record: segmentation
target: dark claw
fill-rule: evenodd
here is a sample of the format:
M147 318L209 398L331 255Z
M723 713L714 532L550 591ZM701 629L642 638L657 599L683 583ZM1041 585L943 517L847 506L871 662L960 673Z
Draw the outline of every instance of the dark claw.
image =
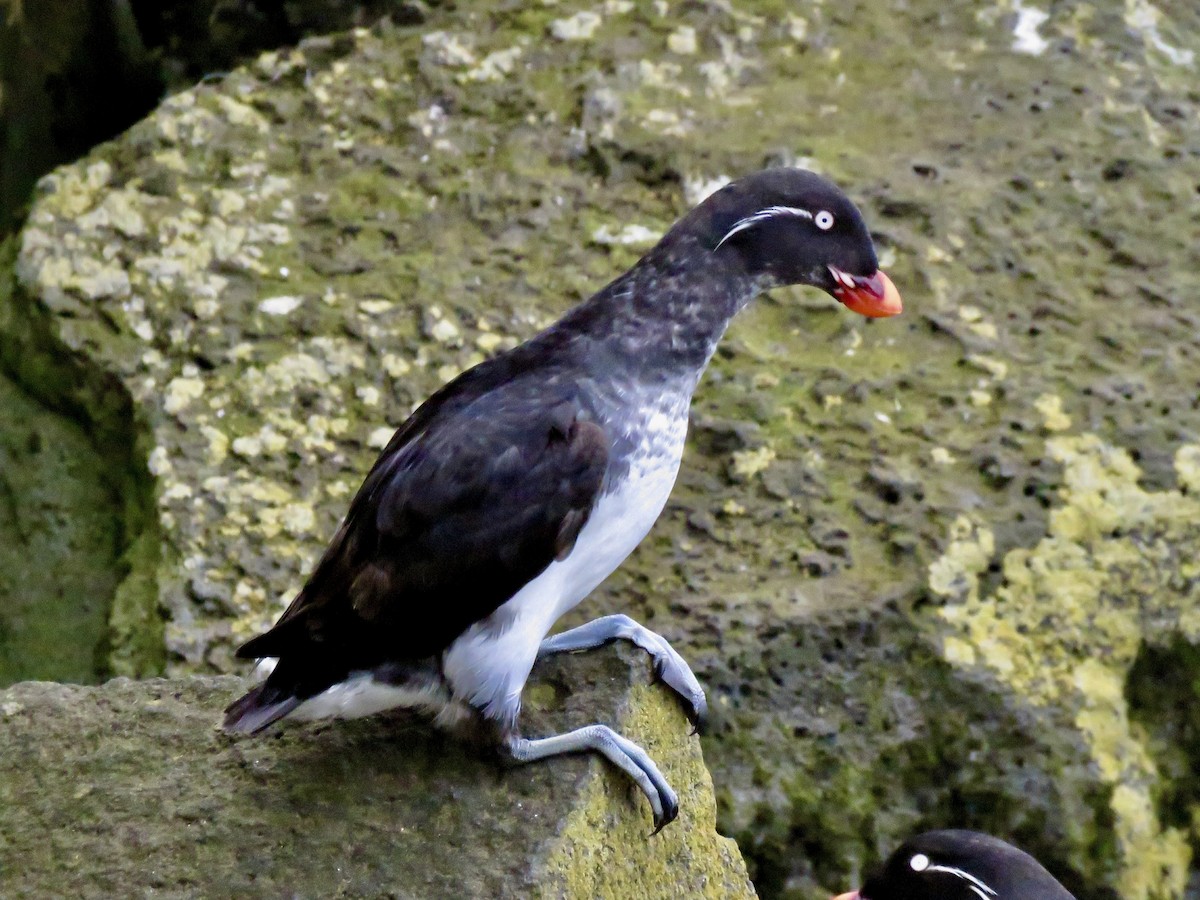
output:
M677 801L668 801L664 798L662 818L656 818L654 830L651 833L650 837L652 837L660 832L665 826L673 821L677 818L679 811L679 806Z
M678 696L684 708L685 714L692 726L691 735L699 734L703 730L707 720L708 709L706 697L701 693L697 701L685 696L674 688L670 689ZM667 665L665 658L652 658L652 675L651 684L665 683L664 675Z
M698 734L703 726L707 724L708 720L708 701L701 694L699 702L693 702L688 700L684 700L684 712L688 715L688 719L691 723L691 734Z

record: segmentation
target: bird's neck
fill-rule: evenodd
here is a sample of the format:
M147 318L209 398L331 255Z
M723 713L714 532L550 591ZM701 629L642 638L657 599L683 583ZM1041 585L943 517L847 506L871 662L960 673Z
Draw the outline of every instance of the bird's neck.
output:
M653 380L698 379L733 316L751 301L761 288L752 277L720 260L689 235L674 241L663 241L625 274L569 313L560 324L571 326L591 347L588 352L594 360L606 358Z

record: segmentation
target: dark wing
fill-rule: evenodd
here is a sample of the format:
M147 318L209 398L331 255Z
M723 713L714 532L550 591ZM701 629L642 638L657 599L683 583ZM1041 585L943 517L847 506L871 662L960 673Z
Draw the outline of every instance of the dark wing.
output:
M609 441L568 388L558 387L547 405L545 381L537 391L525 378L464 401L444 397L429 414L422 408L403 426L372 469L333 540L305 587L275 626L237 651L241 657L305 657L306 684L296 684L301 696L321 689L354 669L398 659L415 659L438 653L471 624L489 615L547 566L570 551L594 504L607 466Z

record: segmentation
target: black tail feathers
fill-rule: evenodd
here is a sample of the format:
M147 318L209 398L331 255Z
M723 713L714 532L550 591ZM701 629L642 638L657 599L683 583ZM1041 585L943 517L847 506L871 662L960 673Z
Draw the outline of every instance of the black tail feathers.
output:
M223 723L224 732L231 734L253 734L261 731L293 711L302 701L300 697L272 685L268 682L258 685L226 708Z
M270 657L280 658L302 635L298 634L302 629L292 620L280 624L248 641L239 647L235 655L242 659L258 659Z

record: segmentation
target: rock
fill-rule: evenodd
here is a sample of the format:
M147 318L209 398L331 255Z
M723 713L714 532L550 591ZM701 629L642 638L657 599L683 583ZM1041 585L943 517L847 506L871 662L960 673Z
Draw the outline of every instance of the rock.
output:
M107 3L102 0L63 0L54 4L17 2L8 4L0 21L0 159L0 237L5 237L18 222L37 178L56 165L75 159L100 141L111 137L151 110L163 87L149 57L128 3Z
M434 9L418 28L386 23L280 50L169 100L118 140L43 180L14 262L17 289L0 293L0 360L31 393L77 416L135 488L125 492L128 571L112 646L121 671L220 672L234 671L233 646L273 619L300 584L374 456L381 436L435 388L492 349L520 340L625 269L704 186L776 161L812 165L837 179L861 202L908 309L897 321L862 322L813 292L781 291L735 322L696 400L697 431L668 512L636 555L574 617L624 611L667 634L709 687L714 723L704 747L716 780L723 832L737 836L762 895L808 899L842 888L918 827L955 824L996 832L1033 850L1080 898L1182 898L1194 869L1200 757L1189 731L1200 674L1194 623L1196 535L1189 521L1200 430L1194 298L1200 294L1194 227L1200 123L1194 86L1195 9L1055 3L1048 20L1023 18L1020 48L1009 13L915 0L858 3L852 16L818 4L790 17L701 3L659 13L641 5L556 4L542 9L495 2ZM554 39L553 22L591 22L578 39Z
M241 678L222 677L111 681L97 688L28 681L0 692L0 889L4 896L67 896L524 897L754 897L735 842L716 834L712 784L686 719L666 689L646 684L650 666L639 652L622 648L556 659L536 672L526 721L528 734L548 733L604 718L647 747L681 796L681 817L653 838L647 804L622 774L596 759L577 757L511 769L401 716L287 728L235 741L216 729L222 708L247 687Z
M112 596L120 580L114 534L119 524L111 502L112 483L105 478L106 462L76 425L58 416L48 416L36 402L7 379L0 377L0 511L0 575L0 686L31 676L68 681L91 681L98 663L103 664L109 650L108 638ZM65 558L73 561L68 567L60 564Z
M261 50L295 43L306 34L334 31L373 21L386 12L399 22L415 25L427 16L420 0L308 0L260 6L233 0L179 0L149 4L95 0L62 0L53 4L15 1L0 20L0 155L0 238L18 224L36 180L55 166L79 157L97 143L113 137L150 112L166 90L174 92L250 59Z

